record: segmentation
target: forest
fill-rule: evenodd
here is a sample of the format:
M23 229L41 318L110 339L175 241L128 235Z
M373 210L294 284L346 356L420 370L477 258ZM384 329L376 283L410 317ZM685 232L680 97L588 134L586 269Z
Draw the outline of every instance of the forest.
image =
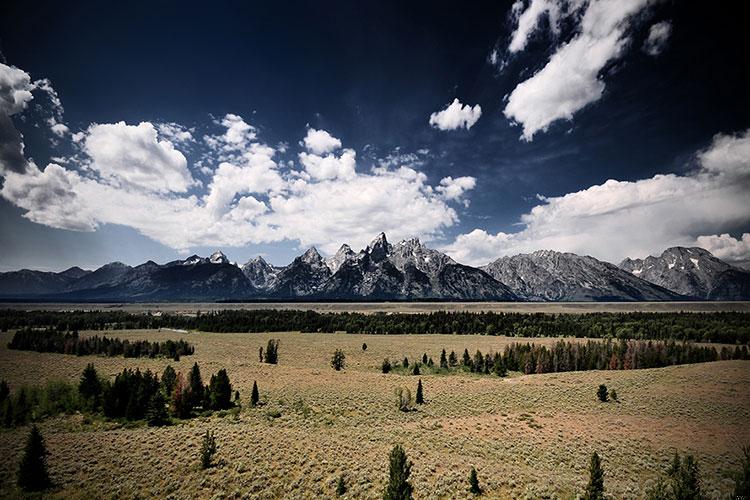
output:
M499 335L519 337L564 337L651 340L668 340L738 344L748 344L750 340L750 314L736 312L692 313L645 313L641 312L570 314L467 312L437 312L417 314L397 313L319 313L314 311L270 310L229 310L201 313L192 316L172 314L153 315L148 313L137 314L120 311L76 311L68 312L4 310L0 316L0 331L23 328L51 328L61 331L174 328L212 332L279 332L284 331L319 332L341 332L367 334L466 334Z

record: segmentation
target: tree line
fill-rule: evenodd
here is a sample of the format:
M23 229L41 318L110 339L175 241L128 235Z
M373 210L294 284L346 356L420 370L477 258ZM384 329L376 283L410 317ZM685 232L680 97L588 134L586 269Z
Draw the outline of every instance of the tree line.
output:
M668 340L744 344L750 343L750 313L736 312L646 313L640 312L567 314L471 312L454 312L440 311L419 314L385 313L366 314L347 312L324 312L293 310L227 310L197 314L193 316L170 314L128 313L121 311L27 311L5 310L0 315L0 331L28 327L50 327L62 331L122 329L153 329L165 327L216 332L270 332L291 331L314 332L342 332L372 334L476 334L527 337L554 337L558 336L652 340Z
M151 358L160 357L167 357L178 361L181 356L194 354L194 346L183 340L168 340L161 342L150 342L146 340L131 341L103 336L80 337L78 331L65 332L50 327L43 330L35 330L29 327L25 327L14 334L8 345L8 349L71 354L79 356L87 355L122 356L129 358L147 357Z

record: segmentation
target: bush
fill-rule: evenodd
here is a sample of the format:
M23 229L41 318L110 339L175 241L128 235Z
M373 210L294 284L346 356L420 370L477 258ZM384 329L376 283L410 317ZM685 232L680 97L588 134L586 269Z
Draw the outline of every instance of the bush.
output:
M412 498L412 493L413 489L408 480L409 478L412 464L408 460L403 448L399 445L395 445L390 453L389 458L389 479L383 495L383 500L407 500Z
M386 357L383 362L381 367L382 373L386 374L390 372L392 367L390 361Z
M47 457L48 453L42 436L35 424L31 429L24 450L24 454L22 458L18 472L17 479L18 486L27 491L41 491L52 485L47 470Z
M606 385L601 384L603 385L600 385L597 391L597 395L598 399L602 402L607 402L608 400L608 391Z
M398 407L400 411L407 412L413 410L413 402L411 393L408 388L402 388L398 387L395 391Z
M202 468L205 469L210 468L212 460L217 450L216 442L214 435L211 431L207 430L203 438L201 446L200 459Z
M331 365L337 372L345 368L345 356L344 352L340 349L336 349L332 357L331 361Z
M609 396L612 400L616 401L618 400L618 396L616 391L614 388L609 391Z

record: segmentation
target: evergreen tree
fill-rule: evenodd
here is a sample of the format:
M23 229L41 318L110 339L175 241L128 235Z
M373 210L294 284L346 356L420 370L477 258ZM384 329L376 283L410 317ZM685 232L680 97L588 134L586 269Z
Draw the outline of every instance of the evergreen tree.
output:
M279 340L269 339L267 345L264 356L264 361L269 364L278 364L278 352Z
M214 410L224 410L230 408L232 405L231 401L232 389L230 381L225 368L217 371L217 374L211 377L209 386L210 402L210 407Z
M204 399L204 387L199 367L196 361L191 369L188 380L190 389L191 399L191 405L194 407L203 405Z
M421 380L422 379L419 379L417 388L416 393L415 402L418 404L424 404L423 391L423 386Z
M258 405L259 401L259 393L256 380L254 381L252 390L251 395L251 405L252 407L256 407Z
M340 349L336 349L332 357L331 361L331 365L337 372L345 368L345 356L344 352Z
M156 391L149 402L149 404L146 416L147 422L149 426L160 426L165 425L168 421L168 416L166 408L166 401L161 391Z
M5 380L1 380L3 381L0 381L0 404L1 404L9 397L10 393L10 388L8 384Z
M477 350L474 356L472 367L472 371L477 371L475 372L481 373L484 369L485 364L483 355L481 351Z
M427 354L425 353L423 353L422 360L422 364L425 365L427 364L428 360Z
M100 399L102 392L102 384L95 369L93 364L89 363L84 370L81 377L78 388L78 391L80 395L90 409L95 410L100 406Z
M36 425L33 425L28 436L23 455L18 472L17 479L18 486L27 491L40 491L52 486L47 469L47 457L48 453L43 438Z
M408 482L412 464L408 460L403 448L399 445L395 445L390 453L389 458L389 479L384 492L383 500L412 500L412 485Z
M451 351L451 352L448 359L448 363L450 367L454 367L458 365L458 360L455 351Z
M608 400L608 391L606 385L601 384L598 389L597 391L597 395L598 399L602 402L607 402Z
M387 359L389 358L385 358L382 364L381 370L382 368L382 373L386 373L386 374L390 372L392 367L390 361Z
M675 458L669 471L672 481L672 492L676 500L696 500L702 498L701 493L700 476L698 464L692 455L688 455L681 461L679 455L675 454Z
M662 478L659 478L653 486L646 490L646 500L674 500L671 492Z
M604 473L599 456L595 451L591 457L589 470L590 478L584 496L585 500L604 500Z
M343 495L347 492L347 488L345 482L343 474L341 475L340 475L337 482L336 493L339 497Z
M463 366L471 368L472 363L471 358L469 354L467 349L465 349L464 352L462 360L462 364Z
M470 493L477 495L481 494L482 491L479 484L476 468L472 467L469 477Z
M413 365L412 374L413 375L420 375L420 370L418 362Z
M363 352L366 351L368 347L366 343L363 343L362 346L362 350Z
M205 469L210 468L213 457L217 451L217 447L214 434L211 431L207 430L202 440L200 456L201 464L202 468Z
M262 363L263 363L264 359L263 347L261 346L259 349L259 362Z
M184 419L189 417L192 409L192 398L189 385L185 381L183 376L180 372L177 376L171 399L171 404L173 415L179 418Z
M404 357L404 359L402 363L403 368L408 368L409 366L409 362L407 357Z
M492 370L494 374L500 377L504 377L507 376L507 372L506 365L501 355L498 352L495 356L493 365Z
M441 352L440 361L440 368L443 369L447 369L448 367L448 362L445 349L443 348Z
M163 392L166 397L169 397L173 392L177 376L177 374L170 364L164 370L161 379L161 387Z
M750 499L750 446L745 446L742 451L744 455L742 461L742 469L736 476L735 481L734 498L741 498Z

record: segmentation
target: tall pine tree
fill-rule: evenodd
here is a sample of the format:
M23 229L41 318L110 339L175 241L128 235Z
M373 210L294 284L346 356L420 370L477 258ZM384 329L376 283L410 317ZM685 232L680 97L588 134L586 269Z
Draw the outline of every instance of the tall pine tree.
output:
M419 379L417 388L416 393L415 402L418 404L424 404L423 389L421 379Z
M412 464L408 460L404 450L400 445L396 445L390 453L389 458L390 465L389 468L389 480L383 495L383 500L412 500L412 486L408 481L410 474Z
M43 438L36 425L33 425L28 436L20 466L18 472L17 481L19 486L26 491L40 491L49 487L51 483L47 469L47 457L48 453Z
M584 496L585 500L604 500L604 471L601 465L601 461L599 456L595 451L591 457L589 469L590 478Z

